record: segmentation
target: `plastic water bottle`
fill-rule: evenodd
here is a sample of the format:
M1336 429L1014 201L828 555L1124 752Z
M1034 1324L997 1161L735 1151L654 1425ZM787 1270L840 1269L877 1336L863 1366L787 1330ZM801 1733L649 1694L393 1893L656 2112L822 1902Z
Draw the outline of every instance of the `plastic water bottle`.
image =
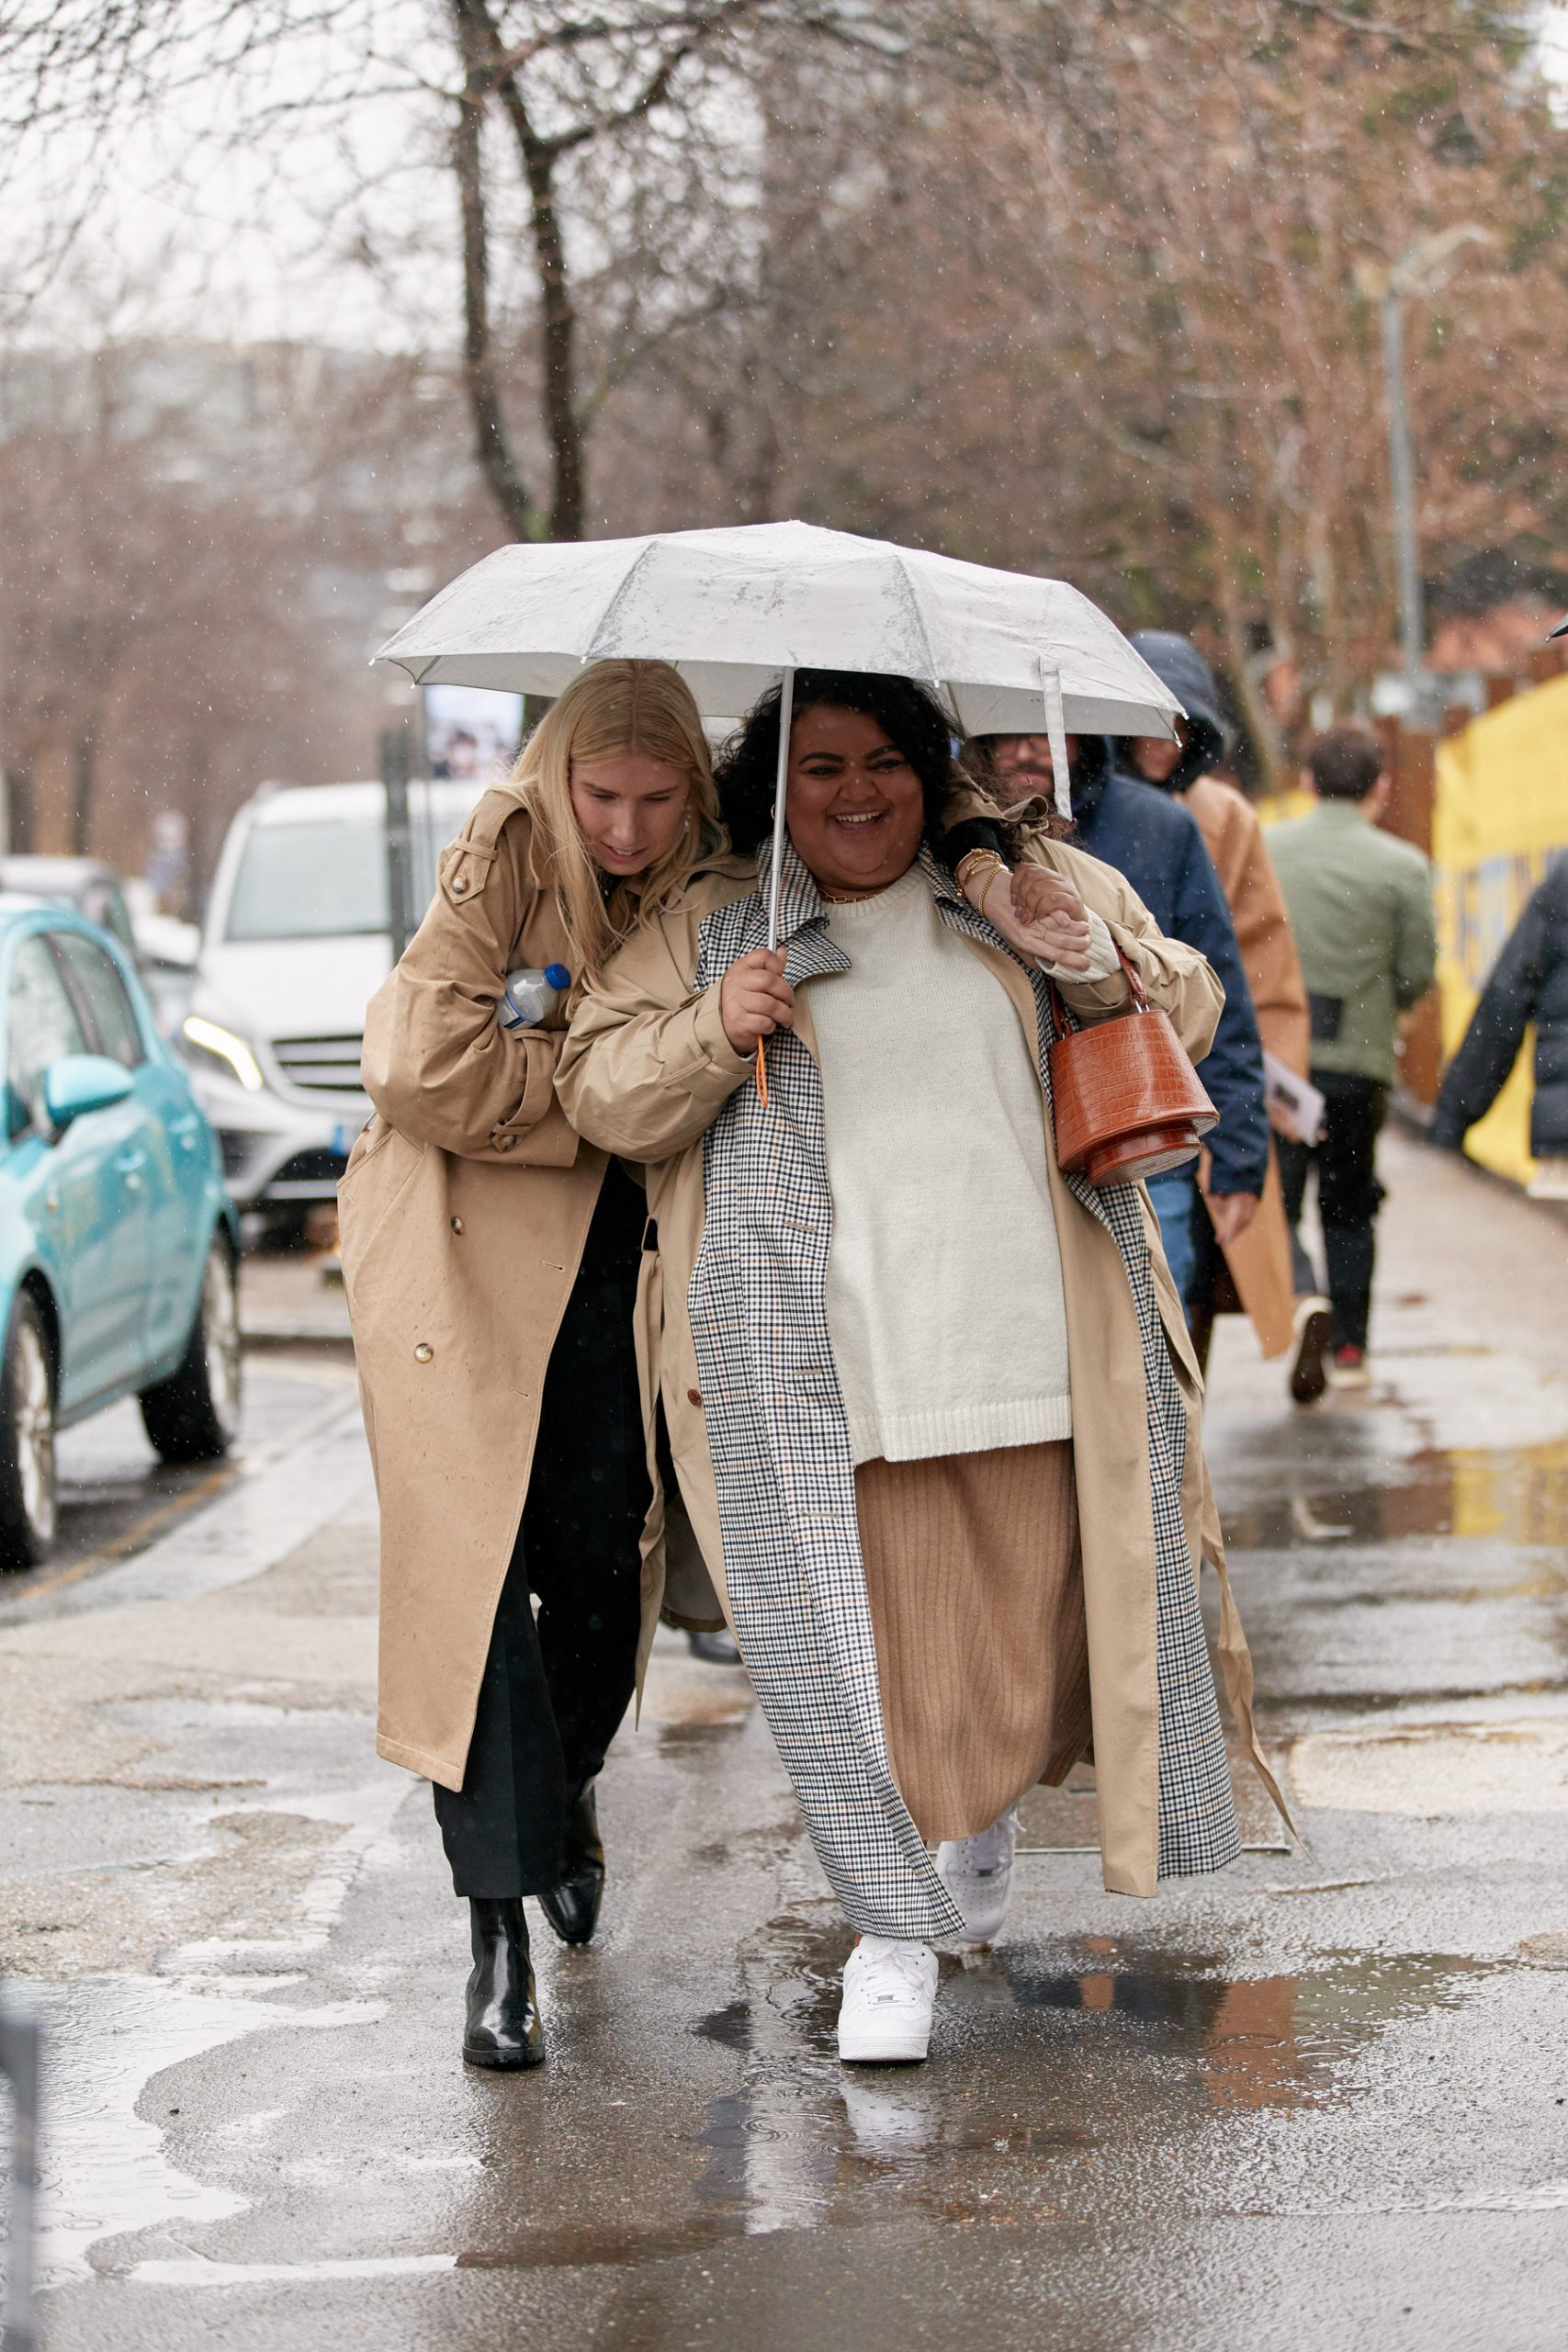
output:
M542 1023L570 989L571 976L566 966L553 962L542 969L533 968L521 969L509 974L498 1010L502 1025L511 1031Z

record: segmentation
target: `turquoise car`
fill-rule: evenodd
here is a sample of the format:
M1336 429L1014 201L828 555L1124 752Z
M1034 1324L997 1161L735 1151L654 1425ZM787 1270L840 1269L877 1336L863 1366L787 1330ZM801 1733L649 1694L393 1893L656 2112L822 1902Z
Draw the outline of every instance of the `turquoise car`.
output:
M221 1457L237 1433L240 1396L240 1350L236 1292L238 1236L214 1135L182 1068L161 1039L144 990L129 957L105 931L67 910L0 897L0 994L5 1077L4 1132L0 1134L0 1296L6 1321L0 1372L0 1567L28 1567L46 1557L55 1535L55 1432L134 1394L152 1446L166 1462L188 1463Z

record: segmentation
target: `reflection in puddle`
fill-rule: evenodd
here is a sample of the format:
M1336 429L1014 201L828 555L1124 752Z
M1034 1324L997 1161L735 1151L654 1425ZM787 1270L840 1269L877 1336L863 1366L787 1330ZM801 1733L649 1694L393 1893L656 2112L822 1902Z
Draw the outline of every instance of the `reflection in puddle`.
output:
M1437 1534L1498 1538L1522 1546L1568 1547L1568 1438L1520 1448L1427 1450L1396 1465L1379 1460L1303 1464L1286 1476L1294 1492L1280 1492L1225 1510L1226 1539L1238 1549L1274 1549L1336 1542L1375 1542ZM1568 1590L1568 1568L1559 1568L1550 1589ZM1360 1476L1342 1484L1347 1467Z
M1195 2059L1208 2106L1218 2109L1316 2106L1348 2095L1335 2075L1372 2030L1404 2015L1453 2001L1459 1983L1475 1973L1477 1963L1421 1956L1389 1960L1345 1956L1314 1974L1229 1981L1209 1973L1217 1962L1171 1955L1156 1974L1134 1969L1056 1975L1012 1974L1010 1979L1019 2005L1093 2011L1156 2030L1153 2039L1165 2052Z
M709 2158L698 2189L708 2226L732 2235L786 2227L863 2224L913 2206L953 2219L999 2221L1069 2190L1079 2169L1118 2141L1147 2143L1245 2110L1320 2108L1355 2095L1345 2075L1355 2055L1392 2023L1459 2001L1483 1965L1454 1957L1328 1954L1313 1973L1226 1979L1217 1959L1095 1938L1053 1951L1050 1960L1024 1949L944 1963L932 2061L921 2071L840 2068L832 2033L847 1933L839 1924L786 1914L747 1964L751 1993L701 2021L702 2037L747 2055L742 2091L714 2102L701 2140Z

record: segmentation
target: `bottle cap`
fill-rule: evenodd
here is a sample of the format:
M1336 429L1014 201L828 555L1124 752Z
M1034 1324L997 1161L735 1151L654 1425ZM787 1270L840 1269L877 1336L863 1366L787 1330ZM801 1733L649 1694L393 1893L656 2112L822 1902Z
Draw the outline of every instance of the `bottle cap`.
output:
M558 962L552 962L545 967L544 978L548 985L558 991L563 991L570 986L571 974L567 967Z

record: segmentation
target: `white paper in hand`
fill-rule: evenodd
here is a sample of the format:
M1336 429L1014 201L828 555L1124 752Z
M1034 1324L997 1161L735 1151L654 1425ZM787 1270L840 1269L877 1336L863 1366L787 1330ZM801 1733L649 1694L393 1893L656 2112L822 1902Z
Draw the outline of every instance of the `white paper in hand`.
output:
M1271 1126L1287 1138L1310 1146L1320 1141L1324 1133L1325 1102L1322 1092L1266 1050L1264 1056L1266 1109Z

